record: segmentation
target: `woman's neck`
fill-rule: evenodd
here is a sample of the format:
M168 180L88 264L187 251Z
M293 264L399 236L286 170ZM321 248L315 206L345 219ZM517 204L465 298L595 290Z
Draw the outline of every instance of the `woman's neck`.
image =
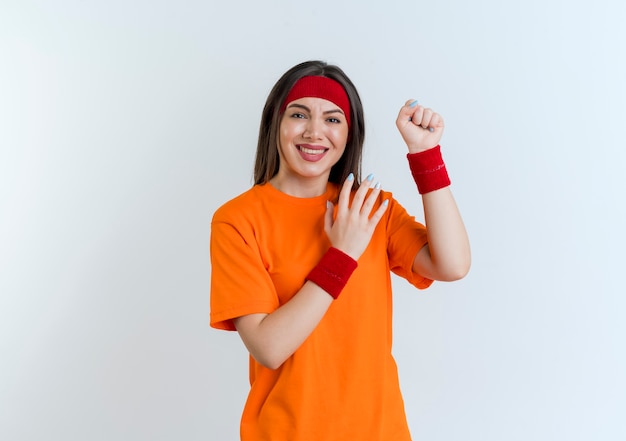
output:
M320 196L327 191L328 176L319 176L312 178L299 177L298 179L286 179L276 174L270 181L270 184L275 188L280 191L291 196L302 198L310 198Z

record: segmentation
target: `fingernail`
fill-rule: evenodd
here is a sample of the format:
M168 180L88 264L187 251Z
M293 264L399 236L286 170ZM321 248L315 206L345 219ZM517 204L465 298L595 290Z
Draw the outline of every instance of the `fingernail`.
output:
M383 206L387 206L388 204L388 200L384 200L382 204Z
M418 104L418 100L415 100L408 106L412 108L414 107Z
M430 127L429 130L430 132L434 132L434 128Z
M366 181L372 181L374 176L373 174L369 174L366 179L368 180Z
M332 203L330 201L326 201L326 206L327 208L331 208L332 207Z
M377 182L374 188L376 189L380 189L381 187L381 183L379 182Z
M354 177L353 173L350 173L347 178L348 181L352 181L354 178Z

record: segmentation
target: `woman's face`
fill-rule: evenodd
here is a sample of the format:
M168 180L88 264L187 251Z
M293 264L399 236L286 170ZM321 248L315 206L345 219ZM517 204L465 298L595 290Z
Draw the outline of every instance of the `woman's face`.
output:
M274 181L283 185L290 183L296 184L317 179L324 184L324 189L330 173L331 167L337 163L345 151L349 130L343 111L331 101L319 98L304 97L293 101L288 104L281 119L279 134L279 145L280 167Z

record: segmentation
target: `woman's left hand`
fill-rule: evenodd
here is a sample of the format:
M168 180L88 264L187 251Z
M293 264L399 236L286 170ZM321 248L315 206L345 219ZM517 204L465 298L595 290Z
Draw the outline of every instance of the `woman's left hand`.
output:
M416 153L427 150L438 145L443 133L444 125L443 118L431 109L418 105L416 100L408 100L400 110L398 117L396 121L396 125L409 149L409 153Z

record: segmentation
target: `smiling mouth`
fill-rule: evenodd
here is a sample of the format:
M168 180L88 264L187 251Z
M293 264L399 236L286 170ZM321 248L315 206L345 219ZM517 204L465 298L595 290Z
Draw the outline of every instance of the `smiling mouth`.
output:
M297 147L299 151L306 154L315 155L319 155L324 153L330 149L326 148L311 148L310 146L298 145Z

